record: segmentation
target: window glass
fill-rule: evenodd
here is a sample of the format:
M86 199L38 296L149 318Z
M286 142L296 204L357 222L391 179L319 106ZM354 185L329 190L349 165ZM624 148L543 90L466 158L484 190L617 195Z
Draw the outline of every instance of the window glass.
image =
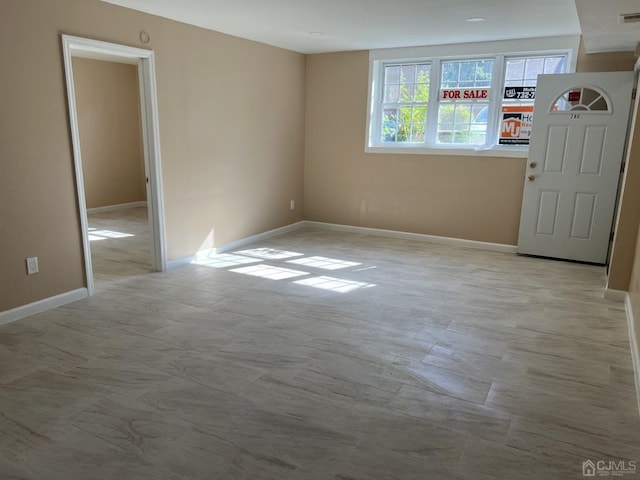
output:
M588 87L575 87L568 90L561 95L554 104L551 111L554 112L579 111L594 111L592 112L602 111L609 112L610 108L609 103L603 93Z
M429 98L430 74L430 64L425 63L398 64L385 65L384 72L383 112L381 120L381 140L385 143L425 143L426 123Z
M474 145L485 144L487 139L488 109L490 97L489 90L492 84L494 60L490 59L479 60L442 61L441 98L438 110L438 116L436 142L440 144L461 144Z
M564 72L565 66L565 56L556 55L519 58L505 58L505 67L504 90L501 103L499 137L497 142L502 145L525 146L529 144L533 122L535 97L538 75Z
M565 56L553 56L549 57L517 58L507 58L505 72L505 86L535 86L537 83L537 75L542 74L563 73L565 70Z
M568 55L554 53L549 55L513 56L497 55L489 58L461 59L437 59L376 63L378 85L374 85L375 99L372 109L370 146L459 146L492 145L527 146L530 138L536 87L538 75L566 72ZM605 100L583 96L584 107L594 110L607 108ZM566 108L583 108L560 98ZM431 79L431 71L437 71L438 75Z

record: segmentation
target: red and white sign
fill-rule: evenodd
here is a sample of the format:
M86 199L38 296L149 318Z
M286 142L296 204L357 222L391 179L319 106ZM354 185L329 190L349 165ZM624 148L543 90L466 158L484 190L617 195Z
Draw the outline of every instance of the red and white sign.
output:
M464 100L489 100L490 88L453 88L451 89L441 89L440 94L440 99L443 100L453 101Z
M579 102L581 98L581 91L570 91L568 95L568 101L571 102Z

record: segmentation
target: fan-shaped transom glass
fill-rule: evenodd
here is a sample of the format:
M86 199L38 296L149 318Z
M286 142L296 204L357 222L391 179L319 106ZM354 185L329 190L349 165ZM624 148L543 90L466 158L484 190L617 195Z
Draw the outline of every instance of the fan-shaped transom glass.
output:
M591 87L573 87L560 94L552 105L551 112L560 113L572 111L591 112L611 112L610 103L605 93Z

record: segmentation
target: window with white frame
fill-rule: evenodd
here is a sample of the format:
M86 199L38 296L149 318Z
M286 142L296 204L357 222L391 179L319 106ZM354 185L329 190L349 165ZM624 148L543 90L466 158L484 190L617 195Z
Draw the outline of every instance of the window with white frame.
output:
M507 138L511 132L503 131L505 119L519 115L528 121L532 120L537 78L539 74L568 72L570 50L545 53L441 58L420 58L413 60L391 61L377 60L373 70L372 102L368 147L431 148L522 148L528 146L527 125L523 119L522 132L518 131L519 138Z
M494 59L479 59L478 60L446 61L441 62L440 97L438 109L436 144L455 144L478 145L486 143L487 129L487 117L493 73Z
M384 89L382 103L381 135L384 142L424 143L429 96L430 78L430 63L412 63L410 64L388 64L384 66Z

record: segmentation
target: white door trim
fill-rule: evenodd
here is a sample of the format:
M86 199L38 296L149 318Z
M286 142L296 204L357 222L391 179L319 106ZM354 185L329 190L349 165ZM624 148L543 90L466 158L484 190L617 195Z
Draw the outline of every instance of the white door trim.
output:
M152 268L157 271L166 271L166 255L162 183L155 64L153 51L62 34L63 53L74 161L79 212L81 225L87 287L89 295L94 294L94 286L83 175L78 122L72 64L72 56L79 56L138 65L145 169L148 180L147 187L147 195L151 233Z

